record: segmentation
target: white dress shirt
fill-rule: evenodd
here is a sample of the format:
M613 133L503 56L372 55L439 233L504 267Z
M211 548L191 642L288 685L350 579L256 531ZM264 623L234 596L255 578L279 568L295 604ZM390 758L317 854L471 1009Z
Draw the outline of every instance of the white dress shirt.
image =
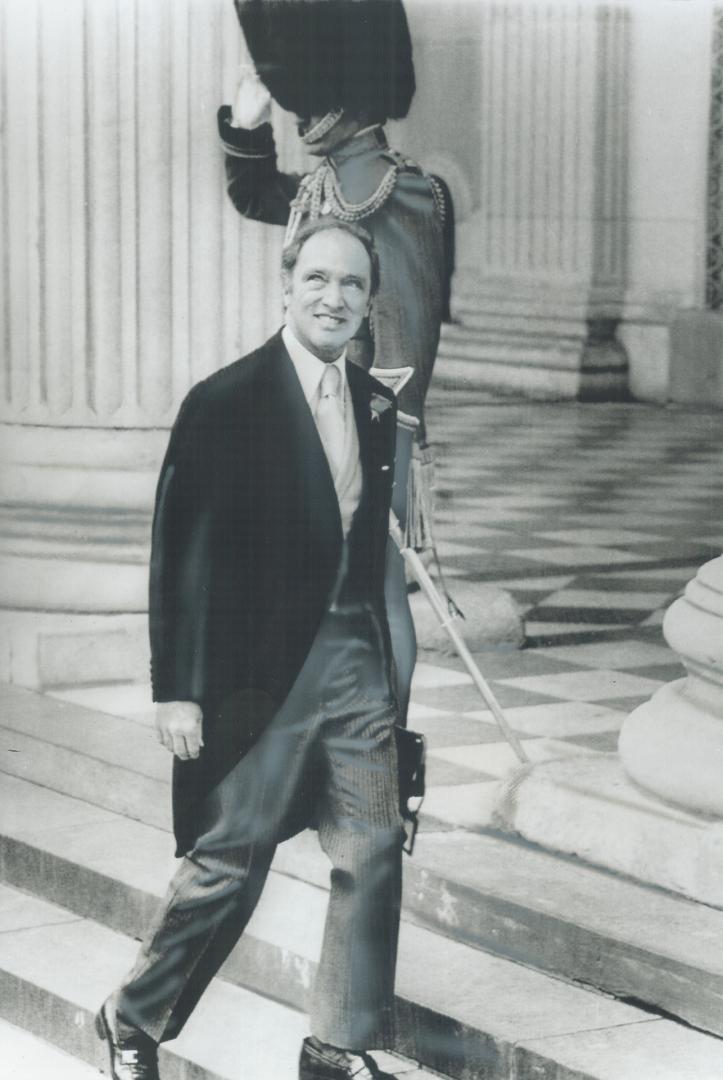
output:
M308 404L314 415L319 401L321 380L327 364L316 356L300 343L289 327L285 325L282 330L282 339L294 366ZM344 404L347 392L346 361L346 350L332 363L338 368L341 377L340 390L341 405Z

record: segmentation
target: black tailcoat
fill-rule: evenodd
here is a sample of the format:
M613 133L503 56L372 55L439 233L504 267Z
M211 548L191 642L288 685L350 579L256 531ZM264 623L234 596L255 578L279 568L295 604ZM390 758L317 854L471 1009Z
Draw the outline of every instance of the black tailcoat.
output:
M196 701L204 710L204 746L197 761L174 760L174 824L179 855L194 845L194 808L260 735L290 691L313 642L335 583L343 542L339 506L323 446L297 376L279 333L254 353L226 367L195 386L184 401L171 436L158 484L153 531L149 607L154 701ZM358 431L363 478L362 495L349 538L349 586L356 597L371 601L377 611L389 654L384 598L384 565L394 461L396 410L393 394L363 370L347 362L347 372Z

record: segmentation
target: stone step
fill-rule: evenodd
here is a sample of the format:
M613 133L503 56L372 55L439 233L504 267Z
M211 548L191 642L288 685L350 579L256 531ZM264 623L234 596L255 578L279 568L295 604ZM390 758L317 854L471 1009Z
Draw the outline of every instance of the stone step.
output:
M4 1080L40 1080L40 1078L52 1078L52 1080L98 1080L98 1073L97 1069L49 1043L10 1023L0 1020L0 1046L2 1050L3 1072Z
M435 372L435 382L438 386L460 393L468 390L490 392L502 396L518 397L525 400L556 401L574 398L578 392L579 372L571 362L572 354L545 352L541 350L536 354L520 345L513 349L497 344L489 348L473 343L459 344L442 342L438 351L438 363Z
M397 983L399 1013L404 1019L402 1049L412 1057L456 1077L475 1075L474 1068L492 1052L510 1057L514 1040L509 1016L532 1031L556 1036L571 1021L578 1029L649 1021L645 1013L490 955L404 920L402 925ZM168 834L163 831L11 777L5 777L0 812L4 824L0 860L3 882L59 906L70 916L84 918L132 938L141 936L173 870ZM224 979L297 1008L307 1008L322 937L327 899L326 890L289 874L302 870L316 877L319 865L310 863L301 846L289 862L287 875L273 869L250 926L222 971ZM511 1001L490 1010L489 988L507 985Z
M450 1075L466 1080L602 1080L712 1080L720 1076L721 1043L713 1038L524 969L518 965L478 953L476 965L465 971L437 948L418 954L417 963L423 968L430 1002L423 1017L400 1008L401 1045L426 1041L426 1057L438 1066L454 1065ZM105 1052L92 1028L92 1016L98 1005L131 965L137 945L131 938L24 892L0 885L0 1017L39 1036L89 1064L106 1068ZM212 983L181 1036L162 1049L161 1066L164 1080L290 1080L294 1077L299 1044L307 1029L303 1014L219 978ZM385 1054L381 1064L407 1080L431 1080L431 1074L408 1060ZM444 984L450 1014L445 1023L430 1003L440 983ZM483 1028L473 1027L479 1013L485 1014Z
M444 343L459 341L477 342L483 347L491 343L526 342L533 344L537 341L547 344L559 343L579 346L585 338L586 325L584 321L549 317L543 314L531 317L518 315L512 316L502 313L477 311L464 314L462 322L444 324L441 337Z
M170 775L168 754L158 743L152 729L145 725L103 714L73 703L59 701L13 685L3 684L0 688L0 710L3 740L0 770L126 816L167 829L170 824Z
M500 836L458 832L421 832L413 859L405 859L404 918L423 928L571 981L651 1006L711 1032L723 1034L723 912ZM172 871L168 825L168 756L145 727L13 689L5 703L6 743L2 767L35 781L30 785L6 779L0 794L0 816L3 821L2 861L6 881L31 889L131 935L139 932ZM250 934L243 947L247 984L303 1006L309 978L307 953L275 938L278 905L299 894L295 910L311 904L320 927L330 867L311 832L280 846L258 915L262 931ZM69 792L83 803L37 787L36 783ZM30 827L28 822L55 821L52 831ZM294 914L287 912L280 921L292 926ZM93 896L93 910L81 905ZM116 893L117 878L126 891Z
M151 691L149 683L115 682L107 682L86 686L61 687L54 686L46 687L43 692L55 700L68 702L103 713L109 714L109 704L113 711L110 715L132 720L154 730L155 708L151 698Z
M570 342L563 338L545 342L534 336L528 340L524 335L508 336L485 335L483 339L463 332L446 336L440 346L439 355L441 360L445 362L450 359L466 360L472 364L477 361L503 364L516 361L521 365L530 368L537 366L544 368L545 360L550 360L554 356L561 368L574 372L575 351Z
M498 805L498 821L506 829L562 855L576 854L589 862L655 885L698 904L711 906L723 920L723 875L721 871L721 854L723 850L723 833L719 817L691 811L648 793L628 776L617 754L598 754L574 761L549 760L522 774L505 779ZM687 680L662 685L662 692L669 696ZM709 723L714 726L719 722L717 715Z
M116 682L133 683L148 678L150 662L148 641L147 614L68 613L48 611L4 611L0 631L0 680L39 690Z
M130 938L27 894L0 886L0 1016L71 1055L79 1062L108 1072L107 1051L94 1032L93 1016L100 1003L128 969L138 947ZM163 1080L295 1080L300 1042L308 1032L306 1018L295 1010L218 979L211 984L181 1036L163 1048L160 1057ZM383 1063L406 1080L433 1080L431 1074L396 1056L384 1054ZM83 1078L86 1066L79 1063L72 1077ZM22 1080L38 1080L41 1072L26 1073Z
M502 316L511 321L542 318L561 323L578 322L583 323L590 317L589 296L575 287L567 290L547 290L538 282L523 284L511 291L508 282L501 280L497 282L471 280L460 275L459 280L455 280L454 305L455 312L465 325L469 319Z

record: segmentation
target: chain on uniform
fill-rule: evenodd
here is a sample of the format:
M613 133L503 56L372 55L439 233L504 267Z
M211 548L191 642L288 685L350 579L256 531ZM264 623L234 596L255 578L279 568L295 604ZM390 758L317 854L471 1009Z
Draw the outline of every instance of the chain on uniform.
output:
M394 190L399 173L404 170L419 173L429 179L437 211L444 222L445 204L441 189L432 177L422 172L414 162L391 149L386 155L392 158L392 162L374 192L366 199L358 203L352 203L344 198L333 164L326 159L311 173L302 179L297 193L290 206L290 215L284 240L284 247L292 241L302 220L307 216L311 221L328 214L346 222L359 222L377 212L386 202Z

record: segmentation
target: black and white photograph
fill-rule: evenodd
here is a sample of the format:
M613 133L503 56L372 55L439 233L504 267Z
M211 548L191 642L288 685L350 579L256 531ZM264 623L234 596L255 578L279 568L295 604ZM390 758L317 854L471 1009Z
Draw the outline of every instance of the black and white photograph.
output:
M0 1077L13 1080L723 1080L723 0L0 0Z

